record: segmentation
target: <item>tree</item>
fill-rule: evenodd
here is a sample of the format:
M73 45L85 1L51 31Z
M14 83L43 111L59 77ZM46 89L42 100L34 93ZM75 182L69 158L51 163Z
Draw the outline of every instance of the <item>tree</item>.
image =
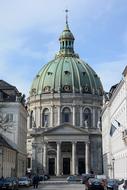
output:
M10 132L8 130L11 126L12 128L12 121L9 120L9 114L3 114L1 111L0 113L0 130L6 131Z

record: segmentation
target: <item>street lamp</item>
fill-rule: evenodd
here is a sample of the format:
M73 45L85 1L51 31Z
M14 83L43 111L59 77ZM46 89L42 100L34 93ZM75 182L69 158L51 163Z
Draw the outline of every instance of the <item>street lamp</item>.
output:
M3 147L0 147L0 161L1 173L1 178L3 175Z
M113 178L114 180L114 166L115 158L112 158L112 166Z

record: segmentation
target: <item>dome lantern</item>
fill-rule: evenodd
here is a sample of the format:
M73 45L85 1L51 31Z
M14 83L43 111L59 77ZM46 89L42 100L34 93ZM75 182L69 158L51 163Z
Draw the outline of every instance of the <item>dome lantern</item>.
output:
M74 40L75 40L73 35L69 28L68 21L68 10L65 10L66 14L66 24L64 29L59 39L60 43L60 47L59 56L61 55L66 56L70 56L70 55L74 56L75 55L74 50Z

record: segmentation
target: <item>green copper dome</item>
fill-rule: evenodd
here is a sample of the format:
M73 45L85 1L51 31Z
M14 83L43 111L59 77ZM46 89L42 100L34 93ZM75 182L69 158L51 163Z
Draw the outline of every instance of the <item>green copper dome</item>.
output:
M100 79L93 69L86 63L80 59L78 55L76 54L75 54L73 46L74 46L74 37L70 30L68 26L68 23L66 21L66 26L59 39L60 43L60 50L58 54L55 58L55 59L51 61L42 68L38 73L33 81L32 86L30 91L30 95L36 95L46 93L83 93L96 94L102 96L103 94L103 88Z

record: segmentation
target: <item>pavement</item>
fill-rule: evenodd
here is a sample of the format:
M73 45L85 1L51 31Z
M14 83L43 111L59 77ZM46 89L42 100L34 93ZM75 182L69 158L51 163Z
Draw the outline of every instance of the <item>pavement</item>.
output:
M39 184L38 189L34 189L33 187L26 188L26 187L20 189L23 190L85 190L84 184L78 183L80 182L76 183L78 182L69 183L66 181L66 177L51 177L49 180L45 181L41 181Z

